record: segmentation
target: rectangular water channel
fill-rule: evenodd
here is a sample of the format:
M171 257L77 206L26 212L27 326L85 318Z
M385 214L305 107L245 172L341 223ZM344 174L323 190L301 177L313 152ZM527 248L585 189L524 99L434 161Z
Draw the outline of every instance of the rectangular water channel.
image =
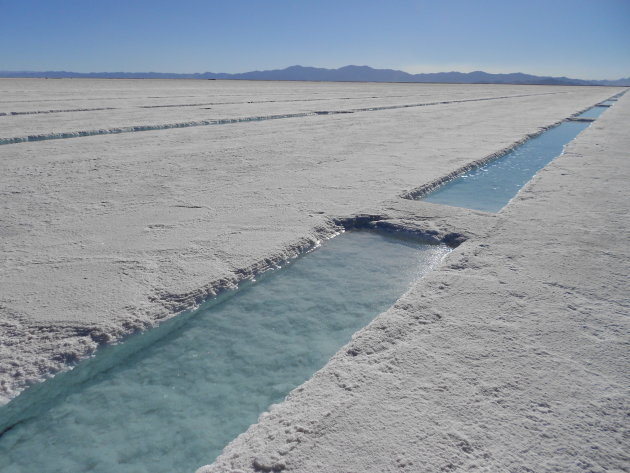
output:
M31 388L0 409L0 466L2 473L62 472L129 473L191 472L213 460L227 443L256 421L259 415L322 367L338 349L350 340L351 335L393 304L418 279L429 271L451 250L444 245L427 244L400 235L351 230L326 242L322 247L285 265L281 270L270 271L195 313L181 315L144 334L133 336L121 344L104 348L69 371Z
M498 158L459 176L447 182L428 194L419 196L417 200L490 212L499 212L536 173L563 152L564 146L590 125L590 122L565 121L520 145ZM584 118L598 118L608 107L595 106L579 115Z
M607 110L608 106L609 107L613 105L605 103L600 104L585 111L578 115L577 114L577 118L589 118L596 119L600 117L603 112Z

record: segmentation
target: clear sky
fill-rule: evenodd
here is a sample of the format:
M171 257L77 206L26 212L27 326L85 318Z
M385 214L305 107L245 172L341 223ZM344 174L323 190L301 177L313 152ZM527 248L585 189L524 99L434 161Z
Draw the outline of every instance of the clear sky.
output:
M630 0L177 0L0 0L0 70L63 70L81 72L237 72L283 68L294 64L333 68L351 64L418 72L458 71L517 72L588 79L613 79L630 76Z

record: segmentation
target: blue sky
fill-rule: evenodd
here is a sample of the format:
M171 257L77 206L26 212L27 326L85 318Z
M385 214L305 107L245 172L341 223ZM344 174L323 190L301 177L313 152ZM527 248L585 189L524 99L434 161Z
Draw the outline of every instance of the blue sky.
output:
M463 71L516 72L590 79L612 79L630 76L630 0L312 0L182 0L176 1L154 0L0 0L0 70L38 70L160 72L242 72L252 70L283 68L295 64L332 68L350 64L399 69L411 72Z

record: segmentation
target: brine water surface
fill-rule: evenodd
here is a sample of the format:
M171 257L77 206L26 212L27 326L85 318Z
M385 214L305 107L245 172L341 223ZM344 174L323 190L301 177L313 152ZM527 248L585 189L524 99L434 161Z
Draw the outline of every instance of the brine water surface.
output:
M608 108L614 102L603 102L600 106L596 106L589 109L576 116L579 118L589 118L596 119L600 117Z
M420 197L423 201L490 212L499 212L537 172L563 152L563 147L591 124L587 122L566 121L529 140L500 157L480 167L474 169L445 184L427 195ZM598 116L606 107L593 107Z
M0 410L0 423L9 428L0 438L0 471L8 473L28 472L189 473L214 459L228 442L245 430L272 404L281 401L288 392L305 381L350 339L351 335L388 307L418 279L440 261L449 249L442 245L431 245L371 232L353 231L339 236L279 270L269 272L209 308L175 318L153 330L106 349L67 372L28 390ZM11 424L5 423L20 410Z

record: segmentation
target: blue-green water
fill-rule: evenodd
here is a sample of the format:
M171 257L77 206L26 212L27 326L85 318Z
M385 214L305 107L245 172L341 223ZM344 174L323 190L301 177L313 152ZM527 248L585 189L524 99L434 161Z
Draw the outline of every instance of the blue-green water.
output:
M600 117L608 108L607 106L595 106L585 111L578 115L576 116L579 118L591 118L596 119Z
M562 153L564 145L573 139L582 131L589 126L589 123L570 121L560 124L529 140L501 157L452 180L420 199L429 202L473 209L489 212L499 212L538 171ZM596 109L606 110L603 106Z
M213 460L227 443L256 421L259 415L320 369L334 353L377 314L387 309L416 280L436 265L449 250L444 245L429 245L372 232L354 231L336 237L309 254L295 260L280 270L269 272L208 308L175 318L159 327L102 351L73 369L27 391L0 409L0 430L16 422L9 417L19 410L22 421L0 436L0 471L4 473L32 472L188 473Z

